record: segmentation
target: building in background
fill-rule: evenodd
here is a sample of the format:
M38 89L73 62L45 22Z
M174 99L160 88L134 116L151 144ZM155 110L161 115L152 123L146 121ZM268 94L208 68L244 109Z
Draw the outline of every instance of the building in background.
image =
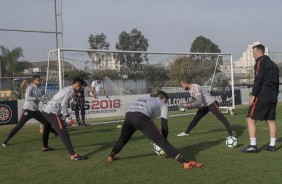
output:
M234 69L234 76L236 80L235 83L244 84L249 84L253 83L254 71L255 60L254 59L252 49L253 46L260 44L260 42L255 42L252 44L248 45L247 49L243 52L241 57L233 63ZM268 55L269 49L268 51L268 47L266 47L265 50L265 54Z

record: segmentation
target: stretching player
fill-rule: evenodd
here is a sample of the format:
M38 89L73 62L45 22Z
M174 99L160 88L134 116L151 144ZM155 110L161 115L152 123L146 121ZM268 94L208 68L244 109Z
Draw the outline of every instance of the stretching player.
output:
M73 97L74 93L74 91L79 91L83 86L84 82L81 78L77 78L75 79L74 79L71 86L66 87L61 90L55 95L53 97L44 108L43 107L42 113L46 120L51 123L51 124L59 135L63 143L68 151L70 155L70 159L73 160L83 160L87 159L87 157L76 154L73 148L69 135L67 131L64 123L64 119L69 117L68 107L67 107L69 103Z
M198 110L195 116L185 132L183 132L177 135L178 136L188 136L190 132L198 123L209 111L213 113L217 118L217 119L223 123L227 131L229 136L233 136L231 127L228 121L224 116L220 110L219 107L218 102L214 100L212 96L201 86L197 84L193 84L190 79L186 78L181 81L182 86L186 91L189 90L191 96L188 102L185 102L184 105L187 108L193 108L199 106L201 106Z
M175 148L167 141L168 131L168 108L166 104L168 97L165 92L159 92L156 97L145 97L141 98L130 107L127 112L125 116L125 121L124 121L119 139L112 149L111 154L107 157L109 162L116 160L116 156L130 139L133 134L136 130L140 130L144 134L153 142L163 149L167 155L173 158L183 164L184 169L199 168L204 166L191 160L189 160L185 157ZM161 115L161 122L162 132L157 128L152 119L157 117Z
M44 125L44 131L42 136L43 144L43 151L52 151L53 149L49 147L48 146L48 141L49 131L51 131L56 136L58 135L55 130L51 127L49 127L49 125L44 118L38 108L38 105L42 98L44 92L40 88L41 80L39 75L34 75L32 78L32 84L29 85L26 90L25 95L25 101L19 122L18 123L10 132L7 137L3 142L2 147L7 147L8 142L24 125L27 121L33 118L40 122Z

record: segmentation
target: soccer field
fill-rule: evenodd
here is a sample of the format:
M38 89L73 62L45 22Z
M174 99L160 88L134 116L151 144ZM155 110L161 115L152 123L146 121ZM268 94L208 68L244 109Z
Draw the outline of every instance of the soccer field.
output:
M251 154L244 154L239 151L249 144L249 140L245 118L247 110L247 106L238 106L234 116L226 115L232 126L235 135L238 139L238 146L234 149L225 147L225 139L227 135L223 125L211 114L207 115L193 130L189 136L185 137L176 137L177 134L186 129L188 123L192 118L192 116L172 118L169 119L169 141L185 155L189 158L204 164L204 168L198 169L184 170L181 164L174 160L165 156L158 156L153 151L153 147L145 136L139 132L135 133L130 141L124 148L118 156L120 159L112 163L107 163L106 158L120 133L120 129L116 128L117 124L93 126L87 127L73 127L68 130L76 152L89 156L89 160L81 161L70 161L67 153L59 138L54 138L53 134L50 134L50 146L57 149L51 152L41 152L42 144L39 132L39 124L33 124L27 125L12 139L11 139L7 148L0 148L0 184L13 183L58 183L62 184L67 183L101 183L105 184L112 183L143 183L147 184L152 183L156 184L189 183L197 184L200 183L222 184L227 183L264 183L277 183L282 183L282 139L279 130L277 140L277 152L269 152L262 150L269 143L269 136L267 124L264 122L258 122L257 137L258 146L260 149L259 153ZM0 126L0 141L2 141L13 126ZM278 130L282 128L281 124L282 118L281 112L282 108L282 104L279 104L277 111L277 120ZM159 126L159 120L156 121Z

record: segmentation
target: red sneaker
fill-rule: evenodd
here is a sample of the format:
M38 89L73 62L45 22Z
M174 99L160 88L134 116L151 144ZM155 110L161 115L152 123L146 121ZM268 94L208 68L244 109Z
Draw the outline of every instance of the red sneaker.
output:
M200 168L204 165L203 164L197 163L191 160L189 162L185 163L183 163L184 170L185 169Z

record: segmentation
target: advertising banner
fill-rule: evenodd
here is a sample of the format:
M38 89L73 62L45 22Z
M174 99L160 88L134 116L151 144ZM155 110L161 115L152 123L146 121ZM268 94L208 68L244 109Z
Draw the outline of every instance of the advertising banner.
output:
M150 96L149 94L143 94L139 95L135 95L115 96L111 96L110 98L102 97L99 98L87 97L85 99L86 118L108 117L120 116L124 116L127 110L131 104L141 97ZM70 105L71 113L69 114L75 116L74 111L74 105L72 102Z
M170 111L172 111L179 110L178 106L180 102L187 101L190 97L190 93L188 92L181 92L177 93L168 93L169 98L168 101L168 106ZM212 91L210 92L211 96L213 96L215 100L219 102L220 106L225 107L231 107L232 105L232 93L230 90L226 90L224 91ZM234 91L235 97L235 105L240 104L241 104L241 99L240 90L236 90ZM152 95L150 96L155 96L153 95Z
M0 101L0 125L12 124L16 124L18 121L18 112L17 101Z

